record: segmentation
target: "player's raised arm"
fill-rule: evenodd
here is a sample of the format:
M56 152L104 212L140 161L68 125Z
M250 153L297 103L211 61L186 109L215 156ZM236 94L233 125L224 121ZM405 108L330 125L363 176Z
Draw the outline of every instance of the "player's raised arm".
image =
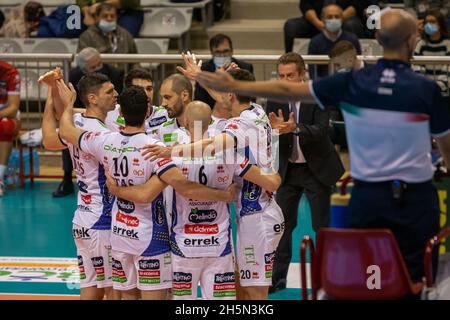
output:
M244 174L243 178L253 183L258 185L267 191L274 192L278 189L281 184L281 178L279 174L275 171L268 173L265 172L260 168L254 165L252 165L248 171Z
M75 89L71 83L68 88L61 79L56 82L56 87L58 91L60 97L65 107L65 109L61 117L60 122L60 136L72 145L79 146L79 142L80 138L84 131L80 129L75 127L73 121L73 104L76 98L76 93Z
M149 203L155 199L167 186L167 184L160 180L157 175L153 175L146 183L139 185L124 187L119 187L114 179L105 171L107 179L106 184L107 182L108 189L111 193L119 198L130 201L135 203L139 203L144 204Z
M160 174L160 179L173 187L175 190L177 192L184 197L199 201L204 200L229 202L234 199L235 192L235 188L234 184L229 187L225 190L211 188L201 184L187 180L185 176L182 174L181 170L175 167L173 167Z
M255 96L266 97L270 99L283 102L296 101L301 101L305 103L315 103L312 93L311 94L309 83L293 83L281 81L244 81L234 80L230 74L220 70L213 73L204 71L195 75L195 80L197 81L202 85L221 92L231 92L247 96Z
M47 99L45 105L42 123L43 143L44 147L49 150L61 150L67 148L62 142L59 136L58 136L56 120L54 106L53 102L52 93L53 88L49 86L48 90Z

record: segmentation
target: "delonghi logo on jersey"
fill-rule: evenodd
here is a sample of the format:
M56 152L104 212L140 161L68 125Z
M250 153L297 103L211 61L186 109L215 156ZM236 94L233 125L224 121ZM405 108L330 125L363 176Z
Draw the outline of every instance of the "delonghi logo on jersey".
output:
M192 208L188 218L190 222L196 223L209 222L214 222L218 215L216 211L212 209L206 210L201 210L197 208Z
M94 268L95 267L102 267L104 264L103 258L101 257L94 257L91 259L93 263Z
M134 203L131 202L123 199L117 199L117 205L119 209L120 210L126 213L131 213L135 211L135 207Z
M152 203L152 207L153 221L158 225L163 225L164 223L165 210L163 200L161 196L154 201Z
M81 228L77 228L73 229L73 238L76 239L90 239L90 237L89 232L88 234L89 229L82 227Z
M176 282L191 282L192 280L192 275L191 273L175 272L173 274L173 281Z
M217 237L213 236L210 238L205 238L197 239L185 238L183 242L185 246L190 247L202 247L219 246L219 240Z
M92 195L85 194L87 195L80 194L80 197L82 201L86 204L88 204L88 205L92 203Z
M184 226L184 230L185 234L218 234L219 232L219 228L217 224L209 225L196 225L187 224Z
M78 187L80 192L84 193L88 193L88 185L82 181L78 181L77 184Z
M149 127L154 127L162 124L167 121L167 118L164 116L160 116L162 117L155 118L150 120L149 123Z
M235 281L235 275L233 272L229 272L227 273L219 274L215 274L214 279L214 283L231 283Z
M266 264L270 264L273 263L275 255L275 251L271 252L273 253L269 253L264 255L265 261Z
M150 259L152 260L140 260L138 261L139 265L139 269L144 270L156 270L160 269L160 264L159 260L155 259Z
M140 222L139 223L139 219L136 217L124 214L119 211L118 211L116 215L116 221L119 222L126 224L129 227L138 227Z
M123 228L115 226L114 226L112 230L115 235L116 233L116 235L128 238L135 240L139 240L138 232L134 230L130 230Z

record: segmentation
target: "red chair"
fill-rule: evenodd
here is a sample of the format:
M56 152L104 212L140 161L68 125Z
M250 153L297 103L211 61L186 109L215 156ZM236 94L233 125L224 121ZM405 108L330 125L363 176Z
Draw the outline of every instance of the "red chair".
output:
M306 273L306 249L310 248L311 264L312 299L317 299L317 290L321 288L330 299L366 300L387 299L398 299L409 294L419 294L424 287L424 282L413 283L410 277L394 236L391 231L384 229L339 229L325 228L318 231L317 238L317 252L315 252L311 239L307 236L302 240L301 249L301 259L302 295L303 299L307 300ZM370 277L374 272L373 266L379 266L380 289L369 289ZM428 264L427 275L432 281L431 268L431 248L424 258ZM447 233L435 239L431 247L444 237L450 233L450 227Z

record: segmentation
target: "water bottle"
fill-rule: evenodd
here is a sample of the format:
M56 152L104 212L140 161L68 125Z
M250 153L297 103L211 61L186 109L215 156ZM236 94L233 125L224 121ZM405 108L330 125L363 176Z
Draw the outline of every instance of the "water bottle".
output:
M13 166L9 166L7 170L6 181L6 187L9 189L14 189L18 186L19 182L19 172L17 167Z

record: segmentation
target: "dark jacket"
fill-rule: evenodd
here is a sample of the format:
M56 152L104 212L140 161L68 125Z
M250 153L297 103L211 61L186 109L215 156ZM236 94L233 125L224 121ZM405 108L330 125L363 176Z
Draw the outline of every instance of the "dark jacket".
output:
M300 128L299 142L302 153L310 170L321 183L328 186L334 185L344 173L344 168L340 159L329 137L329 112L322 110L316 105L301 103L300 107L298 128ZM293 134L284 134L279 137L279 172L284 182L287 170L288 160L291 154L293 147ZM269 101L267 105L267 115L271 112L277 113L280 108L282 111L285 119L287 120L290 112L288 104L285 104Z
M341 7L344 10L350 6L352 6L355 8L357 17L359 17L363 22L366 21L365 10L370 4L370 1L366 0L337 0L335 3ZM325 1L323 0L301 0L299 4L300 10L304 16L307 11L311 10L312 8L320 19L323 6Z
M206 90L197 83L196 83L195 87L194 98L195 100L199 100L204 102L208 104L211 108L213 108L215 104L215 100L210 96ZM249 72L253 73L253 65L245 62L244 61L233 58L232 57L232 62L236 63L240 69L244 69L249 71ZM202 65L201 69L205 71L214 72L216 69L215 65L212 59L206 62Z
M122 90L123 86L123 72L120 70L108 64L103 63L102 69L96 72L105 75L109 77L114 86L116 91L120 94ZM84 105L80 99L78 90L77 85L80 79L85 75L82 70L78 66L70 71L69 76L69 80L75 87L77 91L77 99L75 105L77 107L84 107Z

